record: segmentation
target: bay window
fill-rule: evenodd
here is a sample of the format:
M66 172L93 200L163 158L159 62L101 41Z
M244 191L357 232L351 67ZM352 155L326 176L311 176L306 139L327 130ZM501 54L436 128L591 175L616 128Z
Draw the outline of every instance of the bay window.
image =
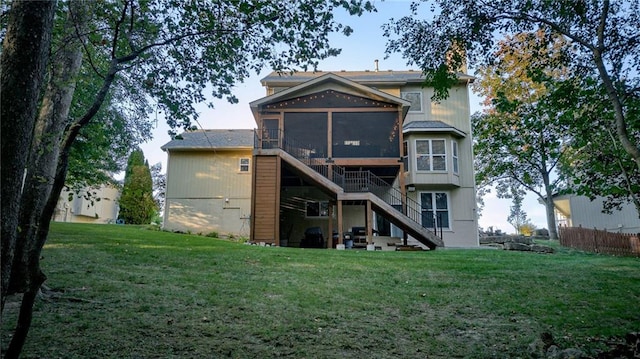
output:
M418 171L447 171L446 160L446 156L445 139L422 139L420 140L416 140L416 165Z

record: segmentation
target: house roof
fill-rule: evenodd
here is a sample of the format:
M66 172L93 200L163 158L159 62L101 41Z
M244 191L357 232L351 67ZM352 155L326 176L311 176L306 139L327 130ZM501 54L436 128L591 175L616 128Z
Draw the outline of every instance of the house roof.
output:
M397 71L389 70L387 71L333 71L325 72L321 71L311 72L297 72L292 74L284 73L272 72L261 80L262 86L279 87L289 87L294 86L324 75L331 73L355 82L368 86L397 85L412 84L419 84L423 83L425 79L421 71L408 70L402 71ZM458 73L459 80L464 82L473 81L475 77L462 73Z
M305 92L312 91L322 85L331 84L350 89L352 93L357 94L377 100L396 104L402 108L405 115L408 110L410 105L408 101L354 81L341 76L336 73L331 72L327 73L316 73L317 75L306 77L300 77L286 85L288 88L284 90L257 100L250 103L250 107L254 113L254 117L257 118L259 108L264 105L293 97Z
M408 122L403 125L403 133L431 133L438 132L436 133L448 132L452 133L460 137L466 137L467 135L465 132L454 127L441 121L411 121L413 122Z
M254 133L254 129L209 129L207 130L199 130L182 133L172 140L161 147L163 151L182 150L193 150L214 149L218 150L225 149L242 149L253 148Z

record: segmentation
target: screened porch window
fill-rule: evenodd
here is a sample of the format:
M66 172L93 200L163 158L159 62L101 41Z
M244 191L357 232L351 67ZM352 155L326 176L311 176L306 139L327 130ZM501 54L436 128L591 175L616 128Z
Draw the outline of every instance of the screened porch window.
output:
M284 118L285 150L297 156L321 158L327 156L327 123L328 113L285 113Z
M399 141L399 129L396 122L397 112L388 112L346 113L334 112L332 115L332 137L333 157L340 158L344 158L351 157L355 158L362 157L394 157L398 158L400 154Z

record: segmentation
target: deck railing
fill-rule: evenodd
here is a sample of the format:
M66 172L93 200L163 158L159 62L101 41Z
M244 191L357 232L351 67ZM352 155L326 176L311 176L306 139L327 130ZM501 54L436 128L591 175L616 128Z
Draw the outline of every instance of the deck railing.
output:
M339 165L331 165L333 173L329 174L329 164L324 153L319 153L312 145L302 143L293 138L286 136L282 130L266 130L255 130L254 145L255 149L269 149L278 148L283 150L314 170L338 185L346 192L370 192L378 197L421 226L425 223L432 223L434 227L425 227L438 236L438 229L440 230L439 237L442 238L442 227L440 218L432 211L423 210L421 204L403 194L399 189L389 184L369 171L349 171ZM425 220L431 215L431 221Z

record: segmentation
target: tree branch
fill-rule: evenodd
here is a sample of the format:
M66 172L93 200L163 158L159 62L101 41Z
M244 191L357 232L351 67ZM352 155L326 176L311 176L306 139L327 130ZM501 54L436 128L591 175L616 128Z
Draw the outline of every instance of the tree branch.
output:
M610 5L609 0L605 0L603 3L603 7L602 12L598 26L597 33L597 45L598 53L602 54L605 50L604 39L604 35L606 24L606 20L608 16L609 8Z
M124 7L122 10L120 19L115 23L114 34L112 41L111 56L112 59L116 58L116 54L117 46L120 30L120 26L125 22L126 18L127 9L129 5L129 1L124 0Z

